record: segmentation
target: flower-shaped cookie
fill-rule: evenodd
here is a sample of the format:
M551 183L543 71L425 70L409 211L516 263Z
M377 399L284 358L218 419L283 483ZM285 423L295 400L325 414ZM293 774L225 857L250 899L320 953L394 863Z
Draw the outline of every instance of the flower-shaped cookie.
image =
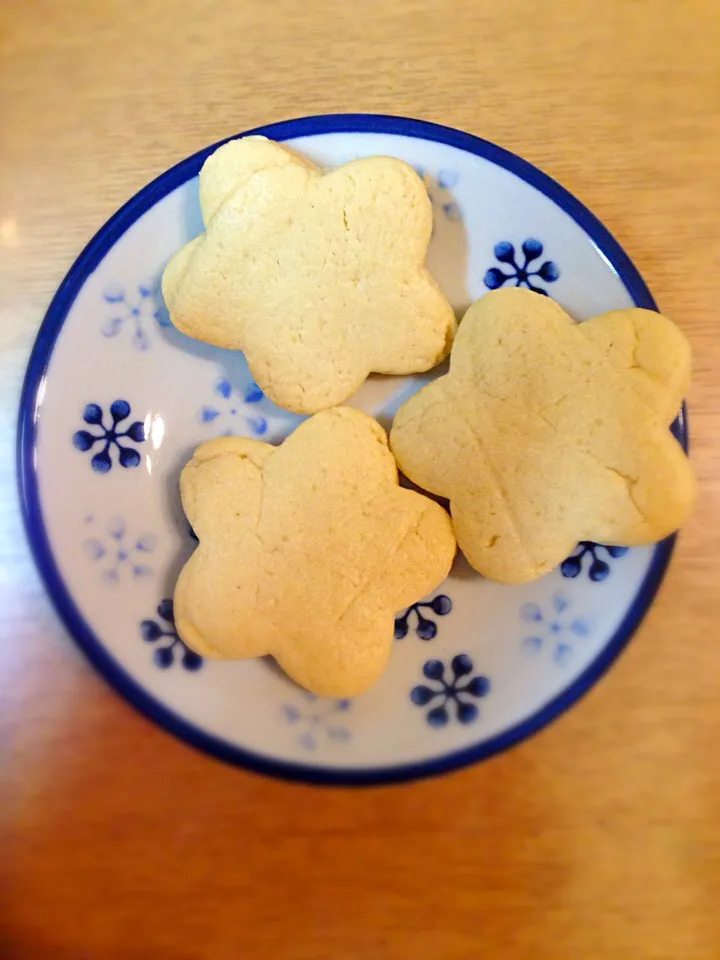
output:
M336 408L307 419L279 447L240 437L222 437L200 445L180 478L184 510L200 542L178 579L174 598L175 626L187 646L206 657L241 658L271 654L294 680L314 693L341 697L357 694L369 686L384 669L393 642L395 613L436 587L448 573L456 547L449 516L436 502L398 485L397 469L384 432L374 419L351 408Z
M690 375L690 351L685 338L669 320L649 310L633 309L612 311L578 324L552 300L514 287L489 293L471 306L462 321L452 350L449 373L414 394L397 412L389 441L399 466L416 485L449 499L457 541L472 566L491 579L512 583L528 582L542 575L561 562L581 539L630 546L657 541L680 527L694 500L695 485L689 462L668 428L678 409Z
M424 265L432 224L432 208L426 189L414 169L398 159L382 157L359 158L326 173L289 150L260 136L227 142L208 158L200 173L200 203L206 231L182 248L167 264L161 285L172 322L188 335L223 347L243 350L255 380L271 399L295 412L310 413L341 403L357 390L369 373L406 374L428 370L447 354L455 329L455 314Z

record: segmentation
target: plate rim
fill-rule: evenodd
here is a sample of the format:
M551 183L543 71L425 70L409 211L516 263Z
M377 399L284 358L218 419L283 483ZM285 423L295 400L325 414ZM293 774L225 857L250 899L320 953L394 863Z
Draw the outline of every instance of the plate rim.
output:
M196 726L154 697L113 658L80 612L59 571L44 524L35 463L37 429L47 371L57 339L72 306L86 280L121 236L146 212L183 183L197 175L205 159L222 144L240 136L261 135L280 141L298 137L336 133L385 133L444 143L492 162L514 174L549 198L579 225L619 277L637 307L658 310L653 297L631 259L599 219L560 184L532 164L508 150L472 134L428 121L373 113L329 113L290 119L233 134L196 152L159 175L121 206L92 237L69 269L50 302L33 344L23 383L18 416L16 466L22 519L33 558L55 610L71 637L114 690L157 725L205 753L236 766L285 779L323 785L366 786L405 781L445 773L496 754L540 731L588 692L623 651L644 618L663 579L678 535L674 535L656 544L646 575L618 627L592 663L567 687L531 715L493 737L431 759L396 765L343 767L279 760L239 747ZM687 414L684 403L674 430L687 453L688 446Z

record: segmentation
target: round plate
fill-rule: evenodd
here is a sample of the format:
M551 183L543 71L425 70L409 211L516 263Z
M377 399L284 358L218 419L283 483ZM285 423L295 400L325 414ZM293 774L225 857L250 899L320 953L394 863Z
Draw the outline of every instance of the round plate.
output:
M301 419L274 406L253 382L242 356L186 338L170 325L158 288L162 269L171 254L202 229L197 196L197 172L217 144L178 164L139 193L102 228L74 264L51 304L32 353L20 406L19 477L25 522L35 558L62 619L91 660L120 693L162 726L211 754L262 771L316 782L367 783L402 779L444 771L488 755L538 730L586 691L620 652L649 606L671 554L672 542L629 550L584 542L558 569L533 584L517 588L484 581L461 558L437 592L397 615L395 645L387 672L369 692L349 702L311 697L286 679L268 658L251 661L205 661L185 648L174 631L171 597L178 572L195 545L179 504L178 475L197 443L229 431L279 442ZM427 264L457 310L500 284L522 284L554 298L579 320L612 308L656 306L635 267L599 221L561 187L522 159L468 134L415 120L367 115L331 115L294 120L252 131L289 144L324 166L371 154L392 154L413 164L425 179L434 209L434 231ZM351 402L388 424L399 403L428 377L370 378ZM675 429L686 440L681 419Z

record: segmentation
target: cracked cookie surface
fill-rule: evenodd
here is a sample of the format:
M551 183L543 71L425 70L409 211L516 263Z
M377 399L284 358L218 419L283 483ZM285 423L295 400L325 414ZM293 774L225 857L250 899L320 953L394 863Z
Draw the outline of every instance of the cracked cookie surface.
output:
M181 332L222 347L243 350L254 379L272 400L291 411L310 414L348 400L370 373L407 374L429 370L447 355L456 326L453 310L424 265L432 228L432 207L422 180L409 165L395 158L376 156L355 160L325 172L285 147L261 137L248 137L224 144L208 158L200 173L200 204L206 231L180 249L169 262L162 277L163 294L173 323Z
M175 626L187 646L206 657L241 658L271 654L294 680L314 693L341 697L357 694L374 682L385 667L393 642L395 613L435 588L447 576L456 548L449 516L436 502L398 485L397 469L382 428L373 418L351 408L334 408L304 421L279 447L242 437L223 437L201 444L181 474L181 494L184 509L200 543L181 573L174 596Z
M466 312L452 350L449 373L414 394L397 412L389 440L400 469L419 487L449 499L458 544L473 567L490 579L511 583L529 582L552 570L582 540L630 546L655 542L676 530L688 515L696 492L689 461L668 428L680 406L690 375L690 347L679 329L662 315L643 309L614 310L578 324L554 301L518 287L489 292Z

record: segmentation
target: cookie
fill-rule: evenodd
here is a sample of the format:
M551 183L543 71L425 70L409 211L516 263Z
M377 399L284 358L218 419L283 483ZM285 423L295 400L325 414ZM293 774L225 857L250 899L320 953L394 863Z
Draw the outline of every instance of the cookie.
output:
M652 311L637 309L615 310L577 324L555 301L517 287L488 293L470 307L462 321L452 350L449 372L415 394L398 410L390 436L391 448L402 471L418 486L449 499L457 541L472 566L489 578L509 583L526 583L548 572L565 558L580 539L625 546L653 543L676 530L686 518L695 497L695 483L689 462L668 428L679 408L691 374L689 343L671 321Z
M447 354L455 331L454 312L424 265L432 227L432 207L423 182L408 164L390 157L366 157L325 172L286 148L259 136L227 142L210 156L200 172L200 203L206 230L180 250L169 262L163 274L162 290L173 324L186 334L222 347L243 350L254 378L266 394L283 408L309 414L345 402L371 373L407 374L429 370Z
M179 576L174 597L175 624L180 636L189 647L206 657L241 658L272 654L289 676L313 693L341 697L357 694L373 683L384 669L393 643L394 614L435 588L447 576L456 548L448 513L429 498L399 486L396 464L388 448L386 433L374 419L352 408L335 408L304 421L279 447L242 437L223 437L201 444L181 474L181 495L184 509L200 543Z

